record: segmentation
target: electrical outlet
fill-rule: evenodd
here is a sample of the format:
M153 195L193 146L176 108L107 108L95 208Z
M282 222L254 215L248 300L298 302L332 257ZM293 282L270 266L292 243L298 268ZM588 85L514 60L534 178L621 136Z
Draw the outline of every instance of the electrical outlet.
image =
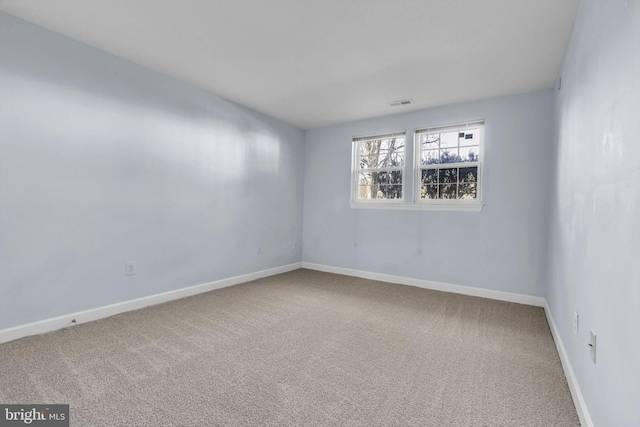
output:
M293 245L293 249L296 250L297 248L297 241L294 240Z
M136 275L137 271L136 262L126 262L125 265L125 276L129 276Z
M257 248L257 254L262 254L262 250L260 244Z
M592 329L590 332L589 346L590 348L590 356L594 364L595 362L596 364L596 335L595 333Z
M573 332L575 336L578 336L579 320L579 316L577 312L578 311L574 311L573 324Z

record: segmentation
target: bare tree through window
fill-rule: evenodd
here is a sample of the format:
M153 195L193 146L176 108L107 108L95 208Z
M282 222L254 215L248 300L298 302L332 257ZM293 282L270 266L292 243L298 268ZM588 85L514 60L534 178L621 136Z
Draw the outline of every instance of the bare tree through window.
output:
M403 172L405 160L405 135L390 135L356 139L357 158L359 171L357 176L358 198L362 200L373 199L402 199L403 191Z
M352 138L353 151L351 183L352 193L351 207L361 209L399 209L453 211L478 211L482 210L481 179L483 167L484 135L484 120L419 129L414 131L411 139L407 141L405 131ZM407 149L410 155L411 164L407 165ZM407 175L410 180L406 186Z

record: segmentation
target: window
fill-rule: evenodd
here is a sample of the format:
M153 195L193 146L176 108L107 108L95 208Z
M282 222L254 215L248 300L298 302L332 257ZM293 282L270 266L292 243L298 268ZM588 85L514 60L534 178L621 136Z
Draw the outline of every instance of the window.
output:
M415 131L413 141L406 141L406 132L400 132L353 138L352 191L351 206L355 208L376 209L398 209L464 211L480 211L482 207L482 177L484 120L479 121L420 129ZM413 149L406 149L406 143L413 144ZM407 175L406 166L407 160L411 169ZM406 176L415 177L407 181Z
M481 204L481 164L483 132L484 128L483 121L457 125L424 129L416 131L414 140L416 145L416 168L418 177L416 191L416 200L426 204L452 207L468 205L466 210L480 210Z
M405 132L353 138L353 180L352 197L353 201L369 203L392 202L398 202L403 200L403 179L405 164Z

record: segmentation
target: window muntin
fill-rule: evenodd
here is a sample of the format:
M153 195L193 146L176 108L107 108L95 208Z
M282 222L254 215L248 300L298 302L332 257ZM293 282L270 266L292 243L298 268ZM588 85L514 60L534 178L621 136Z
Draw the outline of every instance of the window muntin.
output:
M405 164L405 132L353 138L354 162L354 201L358 202L377 201L398 201L403 200L403 179Z
M483 122L474 122L458 125L418 130L415 134L417 174L417 200L424 203L480 203L480 181L483 128Z
M482 208L482 187L484 119L471 122L415 130L413 139L406 141L406 132L400 132L353 138L352 142L351 207L358 209L393 209L479 212Z

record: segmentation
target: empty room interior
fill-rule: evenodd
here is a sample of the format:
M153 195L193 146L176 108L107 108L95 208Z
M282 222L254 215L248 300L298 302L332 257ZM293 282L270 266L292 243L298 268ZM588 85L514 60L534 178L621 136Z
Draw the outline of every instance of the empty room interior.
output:
M382 0L316 1L0 0L0 425L123 425L550 426L635 427L640 421L640 0Z

